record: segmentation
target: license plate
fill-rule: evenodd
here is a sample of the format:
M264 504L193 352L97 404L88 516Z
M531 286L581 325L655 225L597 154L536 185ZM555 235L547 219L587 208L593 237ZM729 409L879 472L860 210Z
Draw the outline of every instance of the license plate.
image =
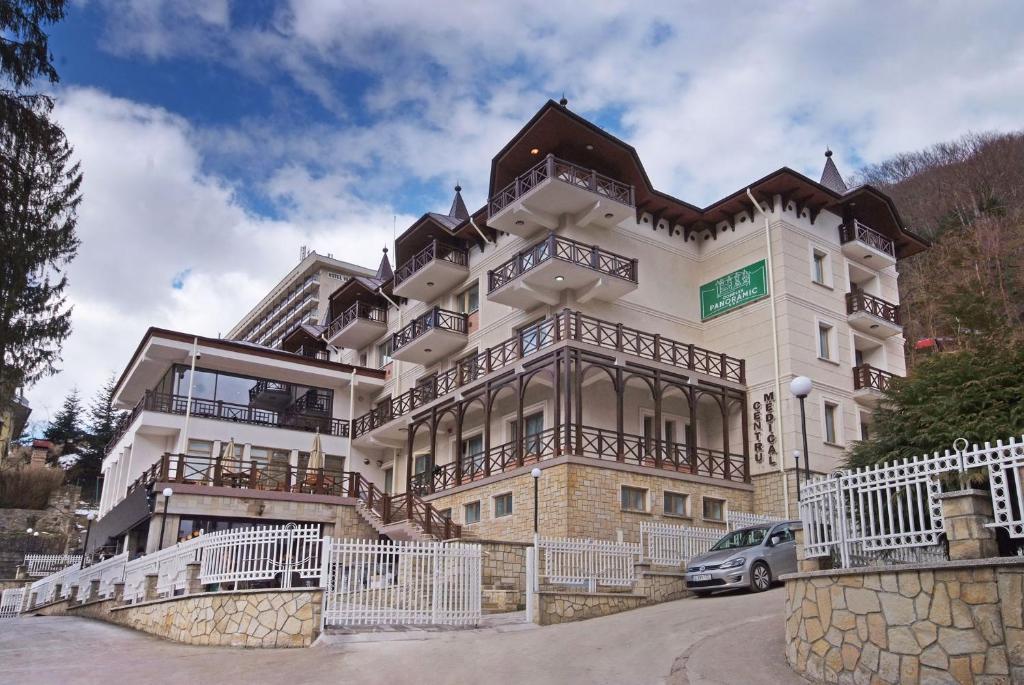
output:
M698 582L706 581L710 581L712 578L711 574L695 574L693 577L693 581Z

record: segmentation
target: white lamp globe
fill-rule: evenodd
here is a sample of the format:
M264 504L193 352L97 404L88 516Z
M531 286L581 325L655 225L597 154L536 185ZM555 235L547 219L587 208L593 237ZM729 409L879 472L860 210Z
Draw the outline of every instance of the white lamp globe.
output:
M95 512L90 511L87 515L87 520L91 521L95 520L96 516Z
M541 475L541 469L536 467L532 469L531 474L534 479L539 478Z
M165 498L167 498L173 495L173 491L171 487L167 487L163 489L162 493Z
M812 382L810 378L803 376L798 376L791 381L790 386L790 390L793 395L799 398L808 396L812 388Z

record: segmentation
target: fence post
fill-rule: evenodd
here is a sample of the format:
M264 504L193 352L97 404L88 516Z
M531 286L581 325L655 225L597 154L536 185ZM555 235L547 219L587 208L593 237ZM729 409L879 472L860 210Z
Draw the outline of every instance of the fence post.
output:
M100 579L97 578L90 581L89 593L86 601L94 601L98 598L99 592L100 583Z
M536 582L537 566L537 557L536 538L533 546L527 547L526 552L526 623L539 623L536 616L537 610L539 608L536 604L538 600Z
M145 575L144 582L144 601L149 601L157 599L157 584L159 576L155 573Z
M202 592L203 586L200 579L201 562L191 562L186 565L186 583L185 594L197 594Z

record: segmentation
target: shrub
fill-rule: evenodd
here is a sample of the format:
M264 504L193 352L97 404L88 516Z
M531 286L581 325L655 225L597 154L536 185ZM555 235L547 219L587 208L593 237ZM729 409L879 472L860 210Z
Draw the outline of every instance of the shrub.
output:
M0 508L45 509L52 493L64 483L64 473L58 469L35 466L24 466L22 467L11 467L0 469Z

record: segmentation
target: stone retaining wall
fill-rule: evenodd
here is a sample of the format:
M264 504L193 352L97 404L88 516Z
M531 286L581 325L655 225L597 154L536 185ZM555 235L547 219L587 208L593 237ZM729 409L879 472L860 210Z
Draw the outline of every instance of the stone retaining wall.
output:
M577 621L609 615L641 607L646 603L646 598L642 595L627 593L588 593L563 591L543 591L538 593L539 610L538 615L540 625L549 625Z
M786 654L790 665L799 673L820 683L878 683L915 685L929 683L1000 685L1024 682L1024 559L1005 558L892 568L852 569L796 574L784 577L787 589Z

